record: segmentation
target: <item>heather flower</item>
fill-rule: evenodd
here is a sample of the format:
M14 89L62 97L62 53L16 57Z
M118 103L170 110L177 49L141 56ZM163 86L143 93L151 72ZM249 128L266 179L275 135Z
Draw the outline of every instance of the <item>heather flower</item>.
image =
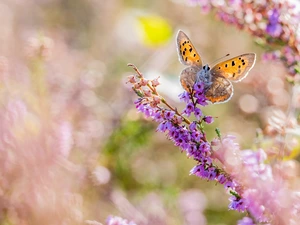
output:
M203 115L201 110L199 108L195 108L194 110L194 114L197 120L200 120L201 116Z
M299 1L292 0L272 1L253 1L229 0L219 1L197 0L186 0L194 6L198 5L204 13L215 10L215 13L220 20L237 28L248 32L255 37L259 38L260 41L264 41L267 49L269 49L267 45L271 45L272 49L274 49L274 54L271 50L266 54L269 56L264 58L281 60L286 67L290 75L299 74L300 71L297 65L298 65L300 49L300 33L298 28L300 15L300 7ZM288 56L284 53L287 47L291 51Z
M135 225L137 224L132 221L129 221L120 217L112 216L111 216L107 218L106 224L109 225Z
M136 80L134 75L130 75L129 77L128 75L128 82L132 83L136 83Z
M179 95L180 100L185 101L183 102L188 103L190 100L190 94L187 92L185 91Z
M239 220L237 225L256 225L254 224L252 219L248 217L245 217L241 220Z
M190 103L188 103L184 111L183 111L185 115L190 116L192 112L193 112L195 108L194 109L194 105L191 101Z
M282 27L279 22L279 13L278 9L275 8L275 9L269 11L269 22L266 28L266 32L272 36L273 37L279 37L282 31Z
M160 84L157 77L156 79L152 80L151 83L152 87L156 87Z
M203 120L208 124L209 124L213 123L214 119L213 121L213 117L209 116L204 116Z
M229 204L229 209L234 210L241 212L244 212L247 208L245 204L244 205L244 200L242 198L234 196L232 196L232 198L231 196L229 200L232 202Z

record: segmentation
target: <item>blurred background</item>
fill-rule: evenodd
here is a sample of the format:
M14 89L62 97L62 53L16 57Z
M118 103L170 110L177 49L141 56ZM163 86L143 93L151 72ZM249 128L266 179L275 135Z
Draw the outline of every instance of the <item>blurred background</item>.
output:
M218 126L222 133L236 134L243 148L252 148L257 132L264 132L271 135L275 129L270 119L274 115L282 119L289 106L291 97L284 81L285 72L281 64L272 64L260 61L262 50L248 34L225 25L216 19L214 14L203 15L198 7L193 7L183 0L109 0L0 0L0 7L0 116L0 219L2 224L82 224L87 220L104 222L109 215L121 216L140 224L186 224L191 225L212 224L216 225L233 224L244 215L228 210L228 196L220 185L189 176L189 171L195 164L170 143L163 134L155 132L156 124L137 113L133 102L136 96L125 83L126 77L134 72L126 63L134 63L147 78L160 77L160 91L171 103L181 109L185 106L178 101L178 94L182 92L178 77L184 66L179 63L176 48L175 37L179 28L187 33L202 56L203 63L211 63L229 53L233 56L248 52L256 52L257 63L246 79L234 86L235 93L231 101L225 104L211 105L204 109L205 114L216 117L214 123L205 127L209 135L209 140L216 136L214 130Z

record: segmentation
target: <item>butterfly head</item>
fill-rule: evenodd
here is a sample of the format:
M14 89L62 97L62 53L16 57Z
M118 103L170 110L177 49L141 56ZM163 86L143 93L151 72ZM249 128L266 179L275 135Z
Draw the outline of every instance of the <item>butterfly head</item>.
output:
M205 66L203 66L202 70L203 68L204 72L207 73L210 69L210 68L207 63Z
M211 77L210 68L207 63L206 65L202 67L202 68L197 74L197 82L203 82L205 86L205 90L206 89L210 86L212 82L211 81Z

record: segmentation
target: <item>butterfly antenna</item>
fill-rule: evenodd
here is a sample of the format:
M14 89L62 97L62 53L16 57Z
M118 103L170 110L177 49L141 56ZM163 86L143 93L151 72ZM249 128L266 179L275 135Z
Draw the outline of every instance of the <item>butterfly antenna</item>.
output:
M214 61L210 64L209 65L215 64L217 62L224 58L229 56L230 54L229 53L227 54L224 56L223 56L220 58Z

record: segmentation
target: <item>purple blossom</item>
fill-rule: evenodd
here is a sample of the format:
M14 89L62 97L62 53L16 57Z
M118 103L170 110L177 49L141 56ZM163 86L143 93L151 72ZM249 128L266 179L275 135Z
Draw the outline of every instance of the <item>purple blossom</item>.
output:
M282 32L282 27L279 22L279 13L278 9L275 8L275 9L269 11L269 22L266 28L266 32L273 37L279 37Z
M215 180L215 179L217 176L217 172L215 168L213 167L211 167L207 169L208 173L208 179L211 180Z
M204 83L202 82L198 82L194 84L194 90L196 93L200 93L203 94L204 92Z
M217 179L220 184L225 184L223 183L227 182L227 179L224 174L219 174L217 177Z
M235 185L233 182L234 181L228 180L224 185L225 188L227 189L231 188L229 189L234 189Z
M157 128L157 131L164 132L167 130L167 125L166 121L162 121L164 122L161 122Z
M199 108L195 108L194 110L194 114L197 120L200 120L200 117L203 115L201 110Z
M173 119L173 118L175 114L175 112L173 111L168 110L166 111L165 112L165 118L166 120L170 120Z
M198 104L202 106L204 106L208 105L207 100L205 96L201 95L202 96L198 96L196 102Z
M191 102L189 103L188 103L184 111L183 112L185 115L190 116L190 115L194 110L195 108L193 103Z
M208 124L214 123L213 122L214 120L212 116L206 116L202 119Z
M248 217L245 217L241 220L239 220L237 225L256 225L254 224L252 219Z
M180 100L186 102L184 103L189 103L190 101L190 94L188 92L184 91L183 93L179 94L179 96Z
M205 153L210 151L210 144L207 142L203 142L200 144L200 148L202 152L206 152Z
M245 204L243 199L241 198L239 198L235 196L231 196L229 200L232 202L229 205L229 209L235 210L240 212L244 212L246 210L247 206Z
M203 137L202 133L198 131L193 131L195 132L192 132L191 136L194 142L200 142L201 138Z
M154 113L154 120L158 122L164 121L163 120L162 112L158 110Z
M191 123L189 127L190 131L197 131L197 125L196 121L195 121Z

